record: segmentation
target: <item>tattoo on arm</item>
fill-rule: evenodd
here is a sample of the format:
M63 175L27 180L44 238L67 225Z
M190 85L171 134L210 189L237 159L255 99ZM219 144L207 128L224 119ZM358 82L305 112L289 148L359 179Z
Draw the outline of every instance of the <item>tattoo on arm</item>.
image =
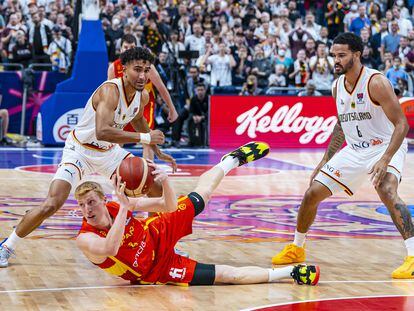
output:
M414 236L414 228L411 216L409 211L407 207L404 203L397 203L394 207L395 209L391 214L393 221L400 233L404 239L407 239Z
M332 135L327 151L326 149L325 158L326 156L329 161L333 156L342 146L345 140L345 136L343 132L342 128L339 122L339 120L337 124L336 124L332 134Z

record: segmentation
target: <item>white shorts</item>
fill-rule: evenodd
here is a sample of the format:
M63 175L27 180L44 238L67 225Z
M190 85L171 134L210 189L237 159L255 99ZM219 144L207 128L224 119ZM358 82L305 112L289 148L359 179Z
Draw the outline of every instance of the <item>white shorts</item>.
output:
M341 151L334 155L323 167L317 175L315 180L323 184L330 190L332 194L343 191L349 195L352 196L362 183L370 177L369 172L376 163L381 158L388 146L389 145L381 145L362 151L356 151L348 146L344 147ZM389 164L387 170L387 172L394 174L400 182L407 151L407 144L404 142L394 155Z
M109 150L105 151L96 150L90 147L81 144L73 138L71 133L66 140L61 161L53 180L58 179L67 181L71 184L72 188L76 186L79 181L86 175L94 173L98 173L106 177L110 178L123 160L132 154L122 148L118 145L116 145Z

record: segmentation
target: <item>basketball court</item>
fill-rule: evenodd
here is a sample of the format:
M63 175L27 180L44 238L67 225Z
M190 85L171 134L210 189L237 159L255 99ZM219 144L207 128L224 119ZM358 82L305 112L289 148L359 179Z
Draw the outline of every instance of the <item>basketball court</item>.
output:
M89 262L75 246L74 238L81 224L81 214L72 195L58 213L46 221L17 248L17 258L11 260L11 267L0 270L0 310L125 310L140 309L167 310L407 310L414 310L414 280L397 281L391 279L391 272L402 263L406 251L404 245L385 208L370 185L368 180L354 197L350 198L344 193L323 202L309 234L306 247L308 251L307 263L321 265L321 281L317 287L299 286L288 280L281 283L235 286L188 287L140 285L131 286L123 280L107 274ZM293 238L298 207L309 182L309 175L322 156L322 151L291 150L273 151L267 158L237 169L224 179L210 203L194 223L194 233L179 243L178 247L200 262L218 264L271 266L271 257ZM41 202L46 196L49 184L61 155L61 148L20 149L2 148L0 152L0 239L6 238L24 213ZM180 150L170 151L177 160L180 171L171 178L178 194L186 194L192 190L200 174L218 161L225 150ZM400 194L414 213L414 195L411 187L414 177L414 153L408 152ZM109 182L100 176L90 176L91 179L104 182L107 193L111 193ZM139 155L140 150L131 150L134 154Z

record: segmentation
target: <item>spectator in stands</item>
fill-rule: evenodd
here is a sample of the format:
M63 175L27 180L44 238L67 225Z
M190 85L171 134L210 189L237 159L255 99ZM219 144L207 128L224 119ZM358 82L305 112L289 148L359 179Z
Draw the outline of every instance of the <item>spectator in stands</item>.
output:
M301 49L297 54L297 59L295 60L290 73L289 74L289 79L293 79L295 87L304 87L310 75L308 63L306 61L306 55L305 50Z
M366 14L366 8L364 4L360 4L358 8L358 17L354 18L350 26L349 30L359 36L362 29L367 27L368 28L370 27L371 23L369 19Z
M292 65L293 67L294 60L291 58L287 56L287 49L286 45L281 44L279 48L278 52L275 58L275 63L276 65L280 64L284 65L285 69L285 72L290 69Z
M324 10L325 14L325 17L327 24L329 36L329 40L335 38L338 34L344 30L344 25L343 21L345 13L343 9L343 7L342 3L336 0L332 0L328 2L327 2L326 6Z
M312 38L308 38L306 41L305 46L306 58L309 59L314 56L316 55L316 41Z
M316 85L314 81L312 80L308 80L306 84L306 86L305 90L300 91L297 95L298 96L321 96L322 94L320 92L316 90Z
M383 54L387 52L389 52L393 54L397 52L400 41L401 35L398 33L399 29L398 22L395 20L391 22L391 33L390 33L384 37L381 46L382 52Z
M171 51L178 62L179 64L183 64L183 60L179 58L179 52L185 50L185 46L182 42L178 41L179 36L177 30L173 30L170 36L170 40L165 43L163 43L162 50L165 53L169 54L170 52ZM169 61L173 62L173 58L171 56Z
M25 31L26 28L20 23L17 16L14 12L13 14L11 14L9 18L9 22L6 27L2 32L1 37L1 41L2 43L4 56L10 60L11 62L13 55L12 51L17 41L17 32L20 30Z
M400 38L400 42L396 55L397 55L402 59L400 60L405 60L406 57L411 50L411 46L409 44L408 38L403 36Z
M211 64L211 77L210 84L213 86L232 86L232 77L231 72L232 68L236 66L236 63L231 53L230 49L226 47L225 43L219 43L219 50L218 54L210 55L213 53L211 44L209 45L206 53L201 60L200 65Z
M275 73L274 73L269 76L269 80L268 87L287 87L287 81L285 73L286 72L285 67L283 64L279 64L275 66Z
M410 20L401 16L401 8L395 5L392 9L392 13L394 18L394 20L396 20L398 24L399 31L398 33L402 36L408 36L409 31L412 30L413 30L413 26Z
M46 18L46 14L45 7L43 5L39 5L38 7L38 11L37 11L39 15L40 21L41 23L46 25L47 26L51 29L52 29L54 25L55 24Z
M58 71L60 72L67 73L70 67L71 63L70 64L71 59L72 47L70 40L62 36L62 32L59 26L54 26L52 30L53 36L53 40L50 44L47 53L50 57L50 61L52 64L54 71Z
M393 56L391 52L386 52L384 55L383 62L378 66L378 70L384 73L385 74L388 70L389 69L393 66Z
M185 38L185 43L184 41L185 48L191 51L198 51L200 56L205 54L205 47L206 41L204 37L202 36L203 32L203 31L202 27L200 23L197 22L193 24L193 34Z
M370 41L371 43L372 53L372 57L374 58L376 66L381 62L381 42L383 41L384 37L388 35L388 25L387 21L384 18L380 20L380 31L371 37Z
M16 39L17 37L17 41L12 51L13 58L13 62L22 64L26 68L31 61L32 57L32 50L30 45L27 41L26 38L26 34L21 30L19 30L18 29Z
M196 66L190 66L189 70L188 71L188 75L186 81L186 89L187 93L186 98L191 99L195 94L196 89L197 85L201 83L205 85L205 89L208 90L208 85L204 79L199 75L199 68Z
M258 85L257 77L254 75L249 75L247 78L247 80L243 85L241 92L240 91L239 95L250 96L254 96L259 95L262 91L263 90L259 88Z
M291 54L293 58L296 58L298 51L302 49L305 49L305 44L308 39L313 37L308 32L303 29L303 24L301 18L298 18L295 22L295 30L292 31L289 36L289 45L291 50Z
M332 39L329 39L328 34L328 28L326 27L322 27L320 32L319 41L324 42L329 49L332 45L333 41Z
M397 87L395 87L399 90L400 94L398 94L402 97L412 97L413 95L413 93L409 91L408 90L408 84L407 80L406 80L402 78L398 78L397 81Z
M301 18L301 14L297 8L297 0L295 1L289 1L288 4L289 16L289 20L292 22L296 21L299 18Z
M236 62L236 66L233 69L233 85L240 86L246 81L248 75L251 70L252 66L251 56L248 55L248 51L246 46L242 45L238 47L237 53L234 58Z
M397 56L398 57L394 57L393 62L393 67L387 70L386 75L386 76L390 81L394 87L396 87L398 78L401 78L407 81L408 81L409 78L407 73L401 65L401 58Z
M49 45L51 41L51 29L40 21L40 17L38 13L34 13L32 16L32 22L34 22L30 25L29 32L29 42L33 48L33 63L50 63L50 58L47 53Z
M331 90L332 86L333 78L333 74L332 74L334 66L334 61L332 57L328 55L326 45L322 42L318 42L317 54L310 59L309 64L310 70L312 73L312 79L315 84L318 85L318 89L323 90Z
M8 133L9 117L8 110L6 109L0 109L0 117L1 129L0 127L1 134L0 132L1 136L0 145L6 145L11 144L11 141L6 137L7 131Z
M271 73L273 69L273 65L270 59L271 58L265 58L263 49L261 45L256 45L254 49L254 56L252 61L252 65L251 74L256 75L258 79L258 86L261 88L266 87L268 83L268 78Z
M316 42L319 38L320 31L321 29L321 25L317 24L315 21L315 15L310 11L306 13L305 21L304 30L311 34L312 37Z
M162 41L161 36L157 27L155 12L154 15L151 15L144 25L144 29L143 33L144 39L148 48L150 48L152 52L156 55L161 52L162 46Z
M207 126L208 118L208 109L209 111L208 102L208 98L205 87L204 83L198 83L196 90L196 95L191 98L189 111L190 115L188 124L189 144L190 147L195 146L204 146L205 144Z
M376 64L375 66L374 60L372 56L372 49L368 48L370 47L366 45L364 45L363 52L361 58L361 63L365 66L369 68L375 68Z
M372 36L381 31L381 27L380 23L376 14L372 14L368 17L370 18L370 22L371 26L370 27L370 31Z
M344 15L344 30L346 31L350 31L350 26L353 20L359 16L358 9L358 4L356 1L352 1L350 5L350 11Z

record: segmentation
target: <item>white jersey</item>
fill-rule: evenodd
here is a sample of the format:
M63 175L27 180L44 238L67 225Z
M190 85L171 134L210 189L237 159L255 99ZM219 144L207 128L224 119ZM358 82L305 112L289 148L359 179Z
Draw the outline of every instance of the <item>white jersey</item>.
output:
M72 133L75 139L80 143L103 151L111 149L116 144L96 139L96 133L95 135L96 125L95 119L96 113L92 103L92 99L94 95L101 86L107 83L111 83L116 84L120 95L114 117L114 123L113 127L120 129L122 129L139 113L141 97L141 92L137 92L131 102L129 104L127 101L122 78L116 78L104 82L90 97L85 107L82 117Z
M347 90L345 86L345 75L341 75L334 83L336 87L336 102L339 120L344 133L346 141L348 146L357 151L363 150L374 146L389 143L394 130L394 126L385 114L382 108L378 103L374 103L370 96L368 88L370 80L374 75L383 74L378 71L363 66L353 90Z

